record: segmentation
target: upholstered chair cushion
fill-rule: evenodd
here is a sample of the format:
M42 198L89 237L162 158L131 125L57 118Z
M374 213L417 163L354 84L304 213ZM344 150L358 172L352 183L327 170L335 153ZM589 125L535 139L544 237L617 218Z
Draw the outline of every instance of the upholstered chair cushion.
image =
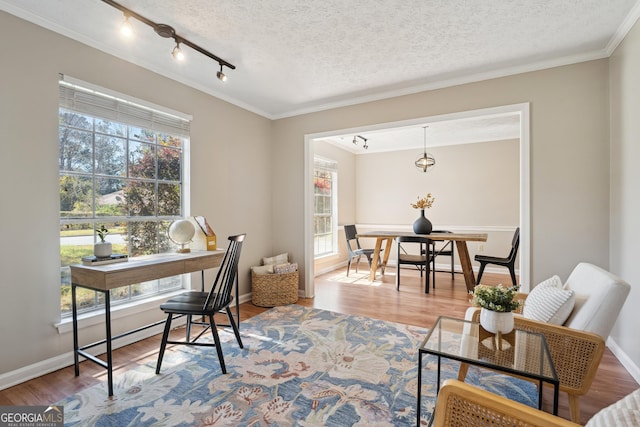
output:
M606 340L630 291L630 285L619 277L601 268L589 263L579 263L571 273L564 285L564 290L573 290L575 294L575 307L564 325L571 328L596 333Z

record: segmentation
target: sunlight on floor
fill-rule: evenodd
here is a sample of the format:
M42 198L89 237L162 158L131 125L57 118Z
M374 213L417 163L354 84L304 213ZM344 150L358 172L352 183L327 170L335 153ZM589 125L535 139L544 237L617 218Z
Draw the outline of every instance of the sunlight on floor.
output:
M382 286L383 284L378 278L374 282L369 281L369 271L356 273L352 272L351 271L348 277L346 276L346 272L342 272L335 275L326 278L327 281L333 282L346 283L365 286L376 287Z

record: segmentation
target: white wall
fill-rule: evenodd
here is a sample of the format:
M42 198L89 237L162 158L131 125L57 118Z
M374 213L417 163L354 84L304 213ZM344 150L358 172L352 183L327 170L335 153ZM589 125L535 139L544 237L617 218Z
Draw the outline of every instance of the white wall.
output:
M271 121L190 88L4 13L0 11L0 38L12 41L5 46L6 60L0 68L0 127L2 136L0 162L1 189L0 234L4 242L0 247L0 339L2 343L1 374L62 355L71 363L72 338L70 333L59 334L54 325L60 320L59 219L57 144L58 74L62 73L163 106L192 115L191 148L192 213L206 216L218 236L219 246L226 247L226 235L247 232L240 268L240 293L250 292L248 266L258 264L261 257L272 252L271 213ZM147 311L114 322L114 334L162 318L156 304ZM87 343L104 337L103 324L82 331L82 342ZM220 84L213 77L211 84Z
M640 23L638 21L622 43L610 58L611 124L611 177L610 210L611 215L610 234L610 258L611 270L631 283L631 292L611 335L623 354L628 356L623 362L633 374L636 381L640 382L640 344L637 328L640 323L640 313L637 308L640 303L640 263L638 259L640 252L640 171L637 164L640 157Z
M437 229L452 225L473 226L504 225L517 226L519 219L519 141L513 140L429 148L429 152L436 158L436 167L427 173L420 172L413 164L420 150L412 150L362 155L358 156L357 222L377 224L410 224L416 219L416 210L409 205L430 192L435 198L434 206L424 212Z

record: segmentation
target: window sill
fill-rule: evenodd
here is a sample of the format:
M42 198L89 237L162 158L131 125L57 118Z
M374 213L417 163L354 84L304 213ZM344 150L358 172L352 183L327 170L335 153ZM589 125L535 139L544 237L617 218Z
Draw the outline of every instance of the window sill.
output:
M161 302L163 302L172 297L183 293L185 289L180 289L175 291L158 295L145 299L129 303L116 306L111 308L111 318L112 322L118 319L126 318L146 311L157 310ZM100 324L104 324L105 311L103 309L83 314L78 316L78 329L81 329ZM58 323L52 325L57 328L59 334L64 334L72 332L73 328L72 316L63 319Z

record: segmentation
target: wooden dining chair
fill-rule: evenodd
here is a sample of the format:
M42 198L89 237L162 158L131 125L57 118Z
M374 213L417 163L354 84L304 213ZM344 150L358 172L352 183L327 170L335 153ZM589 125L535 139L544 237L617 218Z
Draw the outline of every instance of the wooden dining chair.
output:
M193 346L215 347L218 357L222 372L226 374L226 368L216 324L214 318L216 314L221 312L226 314L240 348L244 347L236 324L231 311L230 306L234 299L232 292L237 274L241 250L246 233L229 237L229 245L225 253L214 283L209 292L193 291L182 294L163 303L160 308L167 316L156 368L156 374L160 373L161 366L167 344L175 344ZM188 316L188 324L201 324L206 327L192 340L188 335L184 341L169 340L169 334L173 318L183 316ZM208 329L212 332L214 343L198 341ZM208 322L192 322L191 317L207 317Z

